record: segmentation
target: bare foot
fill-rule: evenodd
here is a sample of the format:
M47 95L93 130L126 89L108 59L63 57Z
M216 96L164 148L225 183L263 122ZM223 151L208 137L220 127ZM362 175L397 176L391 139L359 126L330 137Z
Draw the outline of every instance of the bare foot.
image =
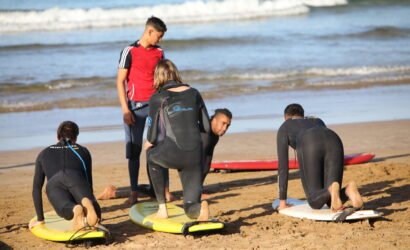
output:
M168 214L165 202L164 204L159 204L159 207L157 213L155 217L160 219L164 219L168 218Z
M109 186L105 188L103 192L96 197L99 200L105 200L109 199L116 198L116 190L117 190L115 186L111 185L109 185Z
M75 231L79 230L85 226L84 223L84 214L83 207L80 205L75 205L73 209L74 217L73 215L72 224L72 229Z
M82 199L81 204L83 205L86 216L87 225L92 226L96 225L98 221L98 217L95 211L93 204L91 200L85 197L85 198Z
M205 221L209 220L210 215L209 206L207 201L202 201L201 204L201 208L200 213L197 219L197 221Z
M167 192L166 190L165 194L166 200L167 202L171 202L176 200L175 196L170 192L169 191Z
M341 209L343 204L340 198L340 186L338 182L333 182L329 188L329 191L331 195L331 207L332 211L337 211Z
M346 187L346 195L348 196L352 203L353 207L358 208L362 208L364 203L358 190L357 186L355 182L351 181Z
M131 206L132 206L138 202L138 192L136 191L131 191L130 196L127 201L127 204Z

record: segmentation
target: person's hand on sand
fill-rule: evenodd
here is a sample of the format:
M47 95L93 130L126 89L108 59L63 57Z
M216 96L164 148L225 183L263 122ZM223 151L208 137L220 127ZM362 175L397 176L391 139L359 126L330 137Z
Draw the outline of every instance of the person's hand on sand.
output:
M37 221L31 221L29 224L29 229L31 229L36 226L42 224L46 223L43 221L39 221L35 220Z
M144 149L147 150L153 146L153 144L148 141L145 141L144 145Z
M279 205L276 209L279 211L282 209L288 208L292 206L292 204L290 204L286 203L286 200L280 200L280 204Z
M126 125L130 125L134 124L135 121L133 116L131 112L132 111L127 110L127 111L123 113L123 119L124 123L128 124Z

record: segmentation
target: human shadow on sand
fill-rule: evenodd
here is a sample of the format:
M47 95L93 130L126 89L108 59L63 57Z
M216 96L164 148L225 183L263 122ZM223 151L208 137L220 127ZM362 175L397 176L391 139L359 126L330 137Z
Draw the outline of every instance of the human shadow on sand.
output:
M254 206L239 210L231 210L224 212L218 216L220 221L226 223L223 229L213 232L222 235L228 235L241 234L245 232L241 228L243 227L252 226L258 223L256 222L246 222L249 220L260 217L271 215L273 212L271 205L271 203L267 203L263 204L259 204ZM201 232L193 234L193 238L200 238L204 236L206 237L209 236L210 232ZM253 212L247 216L241 216L241 213L247 211L256 210L261 208L262 212ZM231 218L236 217L238 218Z
M359 189L362 194L366 197L383 194L388 194L381 197L371 200L365 203L365 209L373 209L381 212L385 215L389 215L396 212L405 211L409 208L405 207L396 209L390 208L386 208L395 203L399 203L404 202L410 200L410 196L408 195L410 192L410 184L407 184L400 186L393 187L392 185L405 179L399 179L392 181L384 181L375 183L371 183L360 187Z
M2 241L0 241L0 249L5 250L12 250L13 248Z
M237 189L242 189L246 187L251 187L249 186L255 187L267 185L271 185L277 182L277 174L272 174L272 172L269 172L266 177L250 178L246 178L246 176L245 175L243 179L234 180L227 182L223 182L207 185L204 188L208 191L214 193L219 193ZM289 172L289 180L297 179L300 178L299 171L292 171L294 172Z
M374 158L371 162L380 162L385 161L389 159L392 159L405 157L410 156L410 154L401 154L399 155L394 155L382 157L378 157Z
M213 202L220 199L227 198L221 194L232 190L241 189L252 186L255 187L274 184L277 180L277 174L272 174L272 172L267 172L268 176L255 178L246 178L245 173L242 178L243 179L239 179L226 182L222 182L213 184L205 185L204 188L207 192L211 193L211 197L206 200L210 200ZM102 208L102 212L111 212L116 210L121 209L127 208L127 204L117 204L119 205L106 206ZM183 199L183 192L180 190L176 191L172 191L172 194L179 200ZM289 173L289 180L291 180L299 178L299 171L294 171ZM120 187L117 189L127 189L127 187ZM235 195L240 195L238 194L230 194L230 196ZM224 174L220 174L222 179ZM143 196L148 198L148 196ZM217 196L213 195L217 194Z
M249 220L270 215L274 213L271 202L267 202L269 203L259 204L249 207L237 210L230 210L222 213L219 217L223 219L226 215L230 218L226 222L224 230L220 233L223 235L228 235L241 233L241 228L244 227L251 226L256 224L256 222L246 222ZM243 213L247 211L258 210L258 209L262 211L258 212L253 212L249 215L245 216L242 216Z
M130 220L128 218L128 214L126 215L127 219L126 220L119 222L111 223L107 223L107 220L104 221L103 225L110 231L112 239L112 242L116 244L121 243L127 242L128 241L133 237L137 235L141 235L152 232L152 230L146 229L142 227L137 225ZM123 216L118 216L121 217Z

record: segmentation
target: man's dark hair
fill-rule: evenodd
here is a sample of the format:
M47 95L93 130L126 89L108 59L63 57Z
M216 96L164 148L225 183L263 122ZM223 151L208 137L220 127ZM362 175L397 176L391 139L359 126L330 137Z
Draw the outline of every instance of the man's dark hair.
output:
M293 103L294 104L290 104L285 108L284 113L285 115L294 116L300 116L304 117L304 111L303 107L299 104Z
M214 114L211 118L211 119L217 115L218 114L222 114L226 116L230 119L232 119L232 115L231 111L226 108L218 108L220 109L216 109Z
M167 30L167 28L165 24L161 19L154 16L152 16L146 20L146 26L150 26L154 28L156 31L165 33Z
M79 128L77 124L71 121L63 121L59 126L57 130L57 136L58 140L64 139L73 140L75 141L76 140L78 135L79 135Z

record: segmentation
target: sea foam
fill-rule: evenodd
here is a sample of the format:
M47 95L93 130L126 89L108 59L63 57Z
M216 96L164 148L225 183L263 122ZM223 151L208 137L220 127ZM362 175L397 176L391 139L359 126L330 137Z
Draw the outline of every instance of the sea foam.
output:
M0 12L0 33L19 32L36 31L43 30L48 31L114 27L129 26L143 24L147 18L153 15L161 18L167 23L187 23L210 22L225 20L238 20L270 17L274 16L293 15L305 14L309 12L309 6L331 6L348 3L344 0L228 0L218 1L214 0L208 1L189 1L179 4L162 4L151 6L143 6L132 8L123 8L105 9L101 8L79 9L69 9L53 8L41 11L6 11Z

